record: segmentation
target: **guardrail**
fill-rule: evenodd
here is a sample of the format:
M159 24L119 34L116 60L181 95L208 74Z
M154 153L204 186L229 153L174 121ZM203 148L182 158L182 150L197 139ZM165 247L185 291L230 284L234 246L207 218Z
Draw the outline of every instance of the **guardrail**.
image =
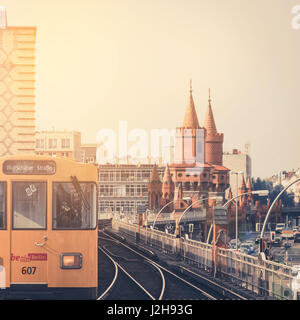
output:
M281 300L291 300L297 298L297 292L295 292L295 281L300 291L300 279L292 274L292 267L282 264L267 260L265 261L260 260L256 257L244 254L231 249L225 249L217 248L217 276L225 279L242 288L249 290L258 295ZM179 254L187 263L204 270L213 272L212 245L198 241L181 238L177 238L172 234L168 234L160 231L142 227L119 220L113 219L112 226L115 231L120 231L133 237L141 242L168 254Z
M146 244L163 252L171 254L176 254L177 250L176 236L171 234L167 234L161 231L149 228L140 228L139 233L137 225L130 224L124 221L118 220L113 220L112 227L114 230L122 232L137 239L140 242Z
M292 288L292 284L294 277L292 274L292 267L267 260L260 260L256 257L251 256L228 249L222 249L218 248L218 270L222 276L226 278L232 282L261 296L266 296L282 300L290 300L294 299L294 293Z

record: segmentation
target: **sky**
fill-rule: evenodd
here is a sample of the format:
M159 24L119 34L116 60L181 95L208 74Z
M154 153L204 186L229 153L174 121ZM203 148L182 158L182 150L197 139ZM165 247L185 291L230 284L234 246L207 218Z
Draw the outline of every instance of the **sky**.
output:
M253 176L267 177L280 171L300 168L299 128L300 112L299 85L300 81L300 29L294 29L291 24L296 15L292 11L293 7L300 4L299 0L23 0L1 0L0 5L6 6L8 26L37 26L36 59L36 124L38 129L75 130L82 132L82 143L95 143L97 132L104 127L117 130L120 120L128 121L128 129L143 128L147 130L163 128L172 129L182 125L189 94L189 79L193 79L193 96L200 125L203 125L208 99L208 88L211 88L212 105L218 132L224 133L224 152L236 148L244 151L245 143L250 143Z

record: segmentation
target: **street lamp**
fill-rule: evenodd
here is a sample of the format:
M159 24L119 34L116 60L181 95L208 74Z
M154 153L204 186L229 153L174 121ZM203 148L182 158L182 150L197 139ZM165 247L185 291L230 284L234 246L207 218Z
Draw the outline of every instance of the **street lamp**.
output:
M152 228L154 229L155 224L157 219L159 215L162 211L162 210L168 206L170 204L178 200L176 199L177 200L173 200L164 205L159 211L156 216L153 223Z
M238 232L238 211L237 202L236 204L236 248L237 250ZM243 171L233 172L233 171L229 173L237 175L236 176L236 192L238 196L238 176L239 174L243 174L244 173Z
M234 197L226 202L222 207L226 208L228 204L234 200L244 195L253 194L257 194L259 196L267 196L269 194L269 190L256 190L254 191L243 193ZM213 225L213 223L210 228L209 233L207 239L207 243L209 243L209 240ZM237 236L236 238L236 250L237 248ZM237 214L236 216L236 222L237 220ZM237 231L236 234L238 233ZM237 208L237 205L236 206Z
M297 178L297 179L293 181L284 188L277 196L272 203L269 209L265 218L264 222L260 236L260 239L262 239L264 232L267 221L273 207L276 202L283 193L291 186L296 183L300 181L300 178ZM260 245L260 253L262 249ZM260 242L261 244L261 241Z
M180 217L178 223L179 228L180 226L180 222L185 213L196 203L210 199L215 200L221 200L224 198L221 196L217 196L215 197L210 197L202 199L199 199L195 201L185 209L183 213ZM175 231L176 233L176 230Z

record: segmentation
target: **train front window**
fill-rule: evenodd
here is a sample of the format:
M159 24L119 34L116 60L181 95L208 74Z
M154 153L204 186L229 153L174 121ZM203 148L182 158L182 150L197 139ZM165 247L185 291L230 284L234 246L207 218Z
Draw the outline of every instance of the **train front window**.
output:
M0 182L0 230L6 228L6 185L4 182Z
M12 186L13 206L13 229L46 229L46 183L42 182L29 182L13 182Z
M96 228L96 185L93 183L80 183L76 184L63 182L65 183L53 183L53 229L92 229Z

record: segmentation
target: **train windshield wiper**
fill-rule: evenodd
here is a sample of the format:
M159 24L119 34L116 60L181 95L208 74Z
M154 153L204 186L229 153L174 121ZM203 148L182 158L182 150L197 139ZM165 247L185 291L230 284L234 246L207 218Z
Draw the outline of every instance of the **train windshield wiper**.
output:
M85 195L80 185L76 176L71 176L71 181L76 191L84 205L84 207L88 210L90 210L90 205L88 201L85 197Z

